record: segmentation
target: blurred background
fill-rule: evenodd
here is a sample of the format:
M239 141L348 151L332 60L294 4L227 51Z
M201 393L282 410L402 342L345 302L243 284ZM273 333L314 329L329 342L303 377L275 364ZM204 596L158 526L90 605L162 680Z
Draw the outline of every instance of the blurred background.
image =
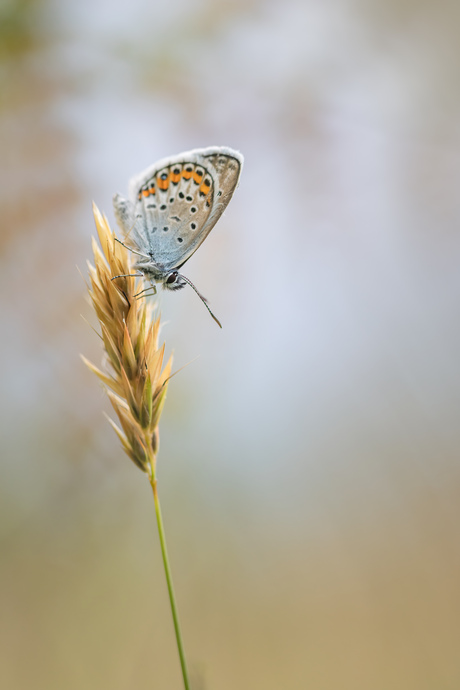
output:
M12 690L182 688L149 484L124 454L102 411L111 412L98 382L81 364L79 352L99 364L102 353L85 291L86 260L91 257L92 201L113 221L112 192L126 192L129 178L156 160L197 146L224 145L240 149L246 158L241 183L224 217L188 265L186 274L208 298L224 329L219 330L191 289L162 295L163 335L177 369L192 362L172 380L160 428L159 485L187 656L195 689L450 690L460 688L460 368L460 87L460 5L454 0L244 0L133 0L124 3L105 0L3 0L0 6L1 289L2 361L0 500L0 686Z

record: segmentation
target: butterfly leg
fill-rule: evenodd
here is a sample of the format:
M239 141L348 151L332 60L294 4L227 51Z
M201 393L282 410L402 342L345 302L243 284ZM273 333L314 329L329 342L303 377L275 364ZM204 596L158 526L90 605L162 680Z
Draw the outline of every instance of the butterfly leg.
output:
M149 296L153 296L157 294L157 289L155 284L151 283L150 286L138 292L134 297L139 299L142 295L150 290L152 290L152 291L151 295L148 295ZM147 296L147 295L145 295L143 296Z
M116 237L115 236L115 241L122 245L125 249L144 258L149 258L148 255L138 252L132 248L127 245ZM144 274L139 274L139 278L142 275Z
M127 277L142 277L143 275L142 273L138 273L136 274L120 274L112 277L111 280L112 281L116 279L116 278Z

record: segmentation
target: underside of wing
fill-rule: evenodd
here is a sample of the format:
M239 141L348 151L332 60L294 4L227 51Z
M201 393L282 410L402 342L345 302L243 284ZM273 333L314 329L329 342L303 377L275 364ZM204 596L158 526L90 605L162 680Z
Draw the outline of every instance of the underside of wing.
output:
M234 193L241 171L243 159L240 153L225 147L211 147L187 152L158 162L130 181L130 198L135 208L136 216L143 226L145 234L145 245L154 261L167 270L180 267L199 247L222 214Z

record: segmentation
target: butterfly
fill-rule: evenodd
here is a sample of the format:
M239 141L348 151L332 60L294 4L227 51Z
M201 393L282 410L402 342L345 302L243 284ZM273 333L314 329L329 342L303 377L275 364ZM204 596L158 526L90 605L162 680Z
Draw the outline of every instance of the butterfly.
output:
M129 199L125 199L119 194L114 194L113 201L117 221L124 234L124 246L136 255L134 267L151 285L156 294L156 283L169 290L178 290L189 284L199 296L216 322L221 325L210 309L206 300L189 280L178 271L200 246L221 216L230 201L237 186L243 165L243 154L227 147L209 147L188 151L172 157L162 159L131 179L129 186Z

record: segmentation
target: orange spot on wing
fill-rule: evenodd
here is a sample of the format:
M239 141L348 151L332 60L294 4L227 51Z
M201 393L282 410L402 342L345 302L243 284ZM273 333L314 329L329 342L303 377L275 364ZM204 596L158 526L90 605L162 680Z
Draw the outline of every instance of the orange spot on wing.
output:
M198 185L201 181L203 176L203 173L201 172L197 172L193 173L193 179Z
M160 190L165 190L168 188L169 184L169 180L170 176L168 174L165 179L161 179L161 177L158 177L157 180L157 184Z
M177 183L180 181L181 175L180 173L177 174L171 173L171 180L173 183Z
M208 194L210 190L211 186L203 182L199 190L202 194Z
M192 176L192 171L183 170L182 175L184 179L189 180Z
M148 188L147 190L142 190L142 194L144 197L148 197L150 192L149 192Z

